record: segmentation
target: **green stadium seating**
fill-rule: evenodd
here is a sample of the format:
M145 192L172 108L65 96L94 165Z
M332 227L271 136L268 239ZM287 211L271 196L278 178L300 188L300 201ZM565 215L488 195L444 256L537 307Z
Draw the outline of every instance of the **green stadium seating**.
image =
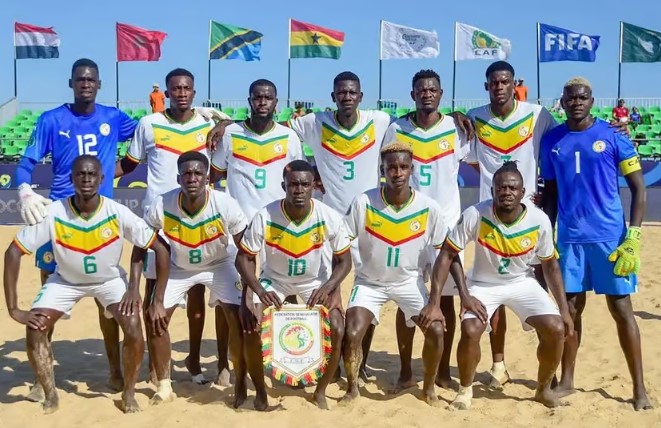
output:
M452 113L453 109L450 107L443 107L439 109L442 114L446 114Z
M400 117L409 113L409 108L405 107L398 107L396 110L396 116Z
M657 113L661 112L661 106L650 106L648 109L648 111L650 114L653 113Z
M240 108L236 108L234 113L237 114L241 114L246 116L247 117L249 113L249 111L248 107L238 107Z
M650 145L644 144L646 145L639 145L637 149L639 155L642 156L653 156L655 153L655 148Z
M147 115L147 110L145 109L137 109L134 111L134 115L138 118L141 118Z
M3 148L3 154L6 156L18 156L20 152L20 150L18 147L14 146L6 146L4 147Z
M394 112L392 108L385 108L385 107L380 109L381 111L386 113L390 115L394 115Z
M234 112L234 108L232 107L226 107L222 109L222 112L226 114L231 117L233 116Z
M642 124L640 125L638 125L635 129L635 133L645 133L652 129L650 125L646 125Z
M281 112L277 117L277 121L280 122L284 122L288 121L291 117L291 113L287 112Z
M234 115L233 116L233 120L245 120L249 117L248 116L247 112L235 111Z
M283 114L289 114L291 116L293 113L293 109L289 107L284 107L281 111L280 113Z
M602 112L601 111L599 107L592 107L590 110L590 114L594 115L598 115Z
M304 143L303 146L303 151L305 156L309 158L312 157L313 157L313 151L310 146Z
M123 112L127 114L129 116L133 116L133 110L129 108L125 109L123 109Z

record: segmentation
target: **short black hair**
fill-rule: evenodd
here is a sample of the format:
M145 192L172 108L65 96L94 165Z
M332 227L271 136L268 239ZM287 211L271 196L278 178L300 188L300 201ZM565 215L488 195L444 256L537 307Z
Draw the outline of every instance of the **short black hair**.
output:
M515 72L513 67L508 62L504 61L496 61L488 66L485 75L488 80L490 76L493 72L503 71L509 71L514 78Z
M209 161L208 157L204 154L200 152L196 151L188 151L179 156L177 162L177 166L179 170L183 164L187 162L193 161L197 161L201 162L204 166L206 171L210 170L209 169Z
M81 164L84 162L92 162L97 167L98 171L102 173L102 166L100 161L98 157L91 155L87 154L83 154L75 158L72 164L72 171L76 169Z
M417 81L424 79L426 79L431 78L436 79L440 87L440 77L436 71L429 69L419 70L413 77L412 82L412 88L414 88Z
M91 68L97 71L97 75L99 73L99 69L98 66L93 60L85 58L82 58L75 61L72 66L71 75L73 77L75 70L80 67L86 67Z
M183 68L176 68L168 73L165 79L166 89L170 79L177 76L184 76L189 77L194 83L194 78L193 74L189 71Z
M514 173L518 176L521 181L523 186L523 177L521 173L518 169L517 162L515 161L505 161L501 167L497 169L493 176L493 183L499 175L506 173Z
M314 167L308 162L304 160L294 160L286 165L283 171L283 178L285 178L288 173L293 172L310 172L314 176L315 174Z
M354 73L350 71L345 71L340 73L334 78L333 83L334 86L338 84L339 82L348 81L352 81L357 82L360 87L360 80L358 76Z
M249 95L251 95L254 89L259 86L267 86L273 88L274 93L277 97L277 88L275 84L271 81L266 79L258 79L251 83L249 87Z

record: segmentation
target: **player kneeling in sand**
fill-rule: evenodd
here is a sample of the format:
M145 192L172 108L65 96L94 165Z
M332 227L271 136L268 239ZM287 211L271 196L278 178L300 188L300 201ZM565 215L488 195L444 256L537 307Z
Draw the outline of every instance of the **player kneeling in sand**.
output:
M339 309L335 308L331 297L351 270L350 240L341 215L323 203L311 198L315 186L313 166L302 160L291 161L285 168L283 176L286 195L284 199L272 202L258 212L244 234L236 260L236 264L244 283L254 292L255 314L259 324L265 306L281 306L285 296L297 295L311 307L320 304L330 309L332 352L324 374L318 383L314 395L314 401L321 409L328 409L325 391L339 364L344 330L344 319ZM241 317L247 334L244 338L248 369L256 390L255 409L264 411L268 406L264 377L261 336L255 332L254 322L254 316ZM327 249L333 253L332 271L329 276L324 263L324 253ZM262 247L266 256L260 262L262 271L259 280L255 274L256 269L255 260Z
M247 222L238 202L225 193L209 189L209 161L205 154L192 151L181 155L177 162L180 187L155 198L146 215L146 222L155 229L162 230L170 244L171 264L170 277L166 284L162 283L155 288L147 310L147 328L149 351L155 368L158 381L157 391L150 402L154 404L172 400L175 396L172 390L170 376L171 345L168 327L172 314L191 288L198 284L203 284L210 288L209 306L221 306L222 312L216 311L216 315L225 317L229 326L231 353L236 374L235 397L236 402L242 402L247 395L246 372L242 349L243 344L238 316L241 294L238 284L239 277L234 266L236 248L246 227ZM141 266L145 250L135 247L131 260Z
M403 312L410 328L416 323L424 331L425 341L422 354L425 369L423 390L425 402L435 406L439 401L435 391L435 379L443 349L444 319L440 306L442 284L435 283L429 297L424 284L423 269L428 259L429 247L441 248L449 227L444 223L440 209L432 199L410 187L410 178L412 171L413 153L409 144L397 142L381 148L382 171L385 178L385 185L368 191L356 197L346 218L350 236L358 239L358 248L362 263L357 269L346 316L346 328L344 348L344 360L348 383L348 390L342 402L349 402L360 396L357 381L362 355L361 343L369 326L375 319L378 324L381 307L388 301L394 301ZM452 277L464 277L458 257Z
M18 234L5 253L4 287L9 314L15 320L27 326L27 353L39 384L43 387L45 398L43 405L46 414L57 410L59 403L54 377L52 348L47 336L50 329L64 314L68 315L75 304L84 297L94 297L105 307L106 315L116 319L124 334L123 355L124 387L122 397L123 410L127 413L140 411L135 398L135 386L144 351L144 343L140 318L139 279L132 276L127 285L126 274L119 265L124 239L139 247L153 249L156 254L157 283L165 284L169 271L169 253L155 231L126 207L98 194L103 175L100 162L96 156L82 155L73 161L71 178L75 192L75 196L52 203L44 221L24 228ZM57 269L50 276L34 300L30 311L20 310L17 305L17 285L21 255L32 253L46 243L52 243Z
M432 282L445 283L453 259L471 241L475 241L475 263L468 279L468 287L463 279L458 283L463 315L457 358L460 377L459 393L452 404L456 408L464 410L471 406L473 379L481 354L479 341L495 311L502 305L509 307L522 321L526 330L535 329L539 340L537 352L539 367L535 400L549 407L557 407L559 402L550 385L561 358L565 335L573 333L573 325L564 296L564 288L553 240L553 231L549 218L539 209L530 204L524 205L521 201L525 193L522 176L514 162L508 161L494 173L492 189L493 200L486 200L466 209L447 239L435 263ZM548 293L536 282L531 264L535 258L540 260L545 279L558 305L556 306Z

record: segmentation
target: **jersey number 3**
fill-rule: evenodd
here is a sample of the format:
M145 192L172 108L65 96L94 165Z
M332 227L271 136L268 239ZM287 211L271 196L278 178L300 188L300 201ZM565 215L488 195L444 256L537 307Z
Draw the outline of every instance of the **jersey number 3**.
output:
M77 138L79 155L97 155L95 148L97 144L97 138L95 134L86 134L84 135L76 135Z

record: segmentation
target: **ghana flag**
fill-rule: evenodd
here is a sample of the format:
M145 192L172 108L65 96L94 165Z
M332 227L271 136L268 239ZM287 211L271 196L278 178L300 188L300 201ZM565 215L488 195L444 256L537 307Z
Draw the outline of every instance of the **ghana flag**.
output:
M344 41L344 33L342 32L290 19L290 58L328 58L337 59L341 56L341 51Z

